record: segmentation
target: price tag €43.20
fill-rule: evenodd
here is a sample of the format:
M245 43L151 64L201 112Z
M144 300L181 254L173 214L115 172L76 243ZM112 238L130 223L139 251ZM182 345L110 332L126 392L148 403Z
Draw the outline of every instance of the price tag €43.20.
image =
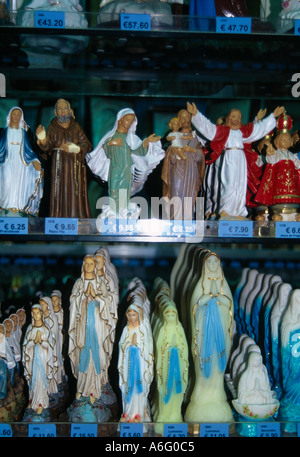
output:
M61 28L65 28L65 13L60 11L51 11L53 12L47 11L35 11L34 19L34 23L36 28L54 28L56 29Z

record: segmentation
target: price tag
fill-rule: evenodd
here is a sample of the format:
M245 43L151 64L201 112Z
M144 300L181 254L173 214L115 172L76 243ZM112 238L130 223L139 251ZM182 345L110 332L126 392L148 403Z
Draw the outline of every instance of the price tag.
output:
M127 14L121 13L120 16L120 26L121 30L132 31L150 31L151 29L151 15L149 14Z
M236 237L249 238L253 236L253 222L251 221L219 221L219 237Z
M43 11L35 11L34 18L34 23L36 28L61 28L59 29L65 28L65 13L63 12L59 12L51 11L53 12Z
M296 35L300 35L300 19L295 19L294 26L294 34Z
M137 221L135 220L124 220L120 219L117 221L118 233L120 235L130 236L137 235Z
M45 234L48 235L77 235L78 233L78 220L75 218L46 218L45 221Z
M218 423L214 424L201 424L200 427L200 437L228 437L229 435L229 424L224 423L216 424Z
M28 427L28 437L56 437L56 425L54 424L48 424L44 423L46 424L29 424Z
M300 223L298 222L276 222L276 238L299 238L300 236Z
M216 20L216 32L218 33L237 34L250 34L251 32L252 21L251 18L227 17L217 17Z
M1 218L0 221L0 234L19 235L27 235L28 233L28 219L26 218Z
M173 236L180 237L191 236L195 235L195 221L173 220L171 221L164 221L163 227L162 230L162 236Z
M136 236L138 233L137 224L137 220L125 220L117 219L119 220L111 219L102 219L100 224L99 230L102 235L106 235L119 236L117 235L124 236Z
M269 423L257 423L256 436L259 437L280 437L280 423L271 422Z
M71 427L71 437L85 437L83 438L90 437L97 437L97 432L98 428L97 424L72 424Z
M188 427L188 425L184 423L177 423L175 424L164 424L164 429L163 436L166 437L187 437Z
M9 424L0 424L0 437L12 437L13 435L11 427Z
M129 424L121 423L120 437L142 437L143 435L143 424L141 423L131 423Z

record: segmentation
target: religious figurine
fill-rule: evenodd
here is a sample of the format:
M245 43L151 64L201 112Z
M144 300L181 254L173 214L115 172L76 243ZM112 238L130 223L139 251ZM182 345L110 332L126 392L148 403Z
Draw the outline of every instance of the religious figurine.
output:
M75 283L73 287L70 299L69 340L69 347L68 351L70 359L72 372L77 381L76 394L76 401L69 410L69 415L72 420L72 416L81 418L75 420L91 421L92 416L96 422L101 422L109 419L111 414L109 410L101 401L102 387L104 383L103 374L108 368L110 347L108 340L109 333L107 326L110 327L109 309L105 306L105 302L103 298L99 293L97 285L96 258L92 255L86 255L83 261L82 267L81 276Z
M250 269L249 267L246 267L242 269L240 280L237 286L236 287L233 297L234 305L234 317L236 324L238 334L241 335L243 334L242 327L242 325L239 313L240 305L240 296L243 289L247 281L247 277L249 273Z
M120 419L121 422L149 422L151 421L148 395L153 378L154 359L153 348L153 339L151 333L151 329L146 328L144 320L140 308L133 303L129 305L126 313L127 323L122 332L119 344L118 371L119 371L119 384L122 396L122 415Z
M133 110L126 108L118 111L115 123L112 129L104 135L94 150L87 155L87 163L92 172L103 180L108 182L108 187L109 205L103 207L101 217L138 218L137 205L129 206L130 201L130 197L141 190L149 174L158 164L164 156L164 152L161 147L160 136L151 135L142 141L135 133L137 125L137 119Z
M159 423L172 422L183 422L182 413L182 405L185 393L188 383L188 369L189 365L188 358L188 346L184 330L178 318L178 314L175 304L170 301L168 306L163 309L163 324L159 331L155 345L155 355L156 379L158 394L158 409L155 421ZM161 428L160 424L157 424L156 431Z
M281 3L282 7L282 11L279 13L279 17L276 26L276 30L280 33L284 33L289 31L294 28L295 20L300 19L300 4L299 0L283 0Z
M249 356L246 368L239 380L238 387L238 397L232 401L234 407L246 423L241 425L241 427L237 427L243 436L256 436L256 428L255 424L251 426L251 421L268 421L273 419L277 414L279 406L279 402L271 389L266 368L263 363L261 354L257 352L252 352Z
M224 276L220 259L214 252L208 252L203 260L201 276L195 289L195 294L197 301L192 299L190 305L191 333L191 349L195 373L195 381L189 404L186 410L184 420L191 422L203 422L207 421L218 422L231 422L233 418L231 409L227 401L226 393L224 389L224 374L229 357L232 341L233 315L233 298L227 282Z
M88 27L88 22L79 0L61 0L58 2L54 2L51 0L31 0L26 5L22 15L21 16L21 27L34 27L34 22L35 12L49 11L55 13L64 13L64 21L66 29L84 29ZM74 54L85 48L88 44L88 37L81 35L65 35L64 37L44 35L39 36L32 34L23 34L23 41L26 47L34 50L37 48L47 51L51 50L55 62L55 52L63 55L70 54Z
M252 321L254 302L255 304L255 299L260 289L261 289L264 277L264 273L258 273L256 276L255 280L246 301L244 320L245 327L245 331L248 335L254 339L254 334L251 323Z
M74 113L68 101L62 99L58 99L55 105L54 113L55 115L46 131L44 127L39 125L36 132L39 147L51 157L51 183L50 206L50 217L83 218L90 218L91 214L88 200L87 187L87 174L85 160L86 154L93 148L81 127L75 120Z
M43 413L48 421L49 415L47 414L49 406L50 384L53 374L53 355L54 349L51 343L52 339L50 329L44 324L44 315L43 310L40 304L34 304L31 309L32 323L27 327L23 345L23 356L22 360L24 368L24 375L28 384L29 392L29 403L23 419L42 420ZM38 419L36 416L42 416Z
M56 318L57 324L56 344L57 352L57 365L58 363L57 372L57 379L58 389L60 389L67 379L67 376L65 372L64 363L63 351L64 335L64 312L62 306L62 293L58 290L53 290L51 294L51 298L53 314L53 318Z
M271 294L265 302L263 309L263 313L262 317L263 323L263 346L264 362L266 366L268 372L271 385L274 385L273 373L272 368L272 355L271 357L272 350L271 327L270 320L270 316L274 305L276 301L278 296L278 292L279 288L283 281L280 276L274 275L273 278L271 288Z
M291 220L300 220L300 217L298 208L300 204L300 160L297 155L288 150L293 144L292 136L290 132L292 125L292 119L284 113L277 121L277 132L273 142L275 147L270 143L265 156L259 156L258 163L261 167L265 162L266 164L261 182L255 200L261 204L271 208L273 212L272 218L274 221Z
M59 348L58 339L58 323L55 315L54 314L51 298L47 296L43 296L39 299L39 303L43 310L43 320L45 325L49 328L50 332L50 341L53 348L52 373L52 378L50 382L49 389L50 400L52 406L57 403L58 399L58 380L57 376L59 360L59 356L58 352Z
M2 324L0 324L0 400L4 400L7 396L10 387L12 389L14 385L14 381L16 364L15 358L8 341L7 342L5 326Z
M109 380L108 370L112 356L115 338L116 328L118 317L119 293L119 281L116 269L110 258L109 250L105 247L102 247L95 252L96 265L97 287L98 291L105 303L107 319L108 319L107 324L103 329L102 338L107 350L106 357L106 366L102 369L103 385L101 397L102 401L107 405L111 405L117 401Z
M40 160L32 145L33 141L31 132L24 119L23 111L18 107L14 107L8 112L6 128L1 129L0 136L0 208L2 215L26 215L37 216L39 211L40 201L43 194L43 173Z
M184 154L184 150L188 148L183 144L182 140L184 139L188 140L192 140L194 136L191 134L184 133L180 131L180 123L178 118L172 118L169 124L169 129L170 127L171 132L169 132L166 138L166 140L171 142L172 152L172 153L176 155L176 159L179 160L181 159L186 160L186 155Z
M207 185L217 190L214 197L216 200L212 206L216 206L216 215L221 219L245 219L248 214L246 206L247 184L247 180L249 176L248 169L250 170L253 163L253 154L247 156L247 149L245 146L261 138L275 127L276 123L276 117L280 116L285 109L282 107L277 107L273 113L260 121L242 125L242 116L240 110L236 109L232 109L228 115L224 125L215 125L199 112L195 104L187 103L187 108L192 117L192 122L199 132L210 142L206 152L205 162L208 167L214 162L219 182L208 182ZM205 213L207 218L211 217L210 207Z
M299 353L300 331L300 289L294 289L291 294L288 307L282 318L280 333L281 343L281 353L282 367L281 367L283 387L283 392L280 403L280 415L279 419L284 422L288 421L284 426L285 431L290 432L296 432L296 422L300 421L300 374Z
M13 323L13 327L11 333L11 343L13 347L14 356L16 363L18 372L20 369L20 364L22 356L20 341L21 334L20 333L19 319L16 313L12 313L14 314L10 314L9 318Z
M289 298L292 291L292 286L287 283L281 283L278 288L278 296L273 306L270 314L271 340L271 349L272 371L274 382L272 386L279 400L282 395L282 373L281 354L280 333L280 329L283 316L288 306L289 302Z
M178 159L176 155L177 148L173 149L172 144L168 147L164 161L161 176L163 183L163 196L166 201L166 208L170 213L171 218L178 219L192 220L194 216L196 199L203 181L205 169L205 161L201 143L199 137L192 131L191 122L191 116L187 110L183 109L179 111L177 116L180 124L180 132L187 135L187 139L181 138L184 148L184 154L187 160Z

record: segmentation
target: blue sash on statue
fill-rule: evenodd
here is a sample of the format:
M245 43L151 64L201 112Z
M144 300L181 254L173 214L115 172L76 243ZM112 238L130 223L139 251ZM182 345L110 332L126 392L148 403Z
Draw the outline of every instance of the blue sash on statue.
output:
M84 373L87 371L90 359L91 353L93 359L95 370L97 375L99 375L101 371L100 357L99 346L98 338L95 326L95 310L100 304L96 301L91 301L88 305L86 336L85 345L81 352L80 359L79 367L79 371Z
M169 367L168 378L166 388L166 395L164 399L164 403L166 404L169 402L173 389L173 385L175 381L175 391L177 395L182 392L181 376L180 369L179 353L178 348L173 346L169 350Z
M32 149L30 143L28 139L28 136L25 130L22 130L23 136L23 157L26 164L29 165L33 160L37 160L37 157L35 153ZM5 162L7 155L8 150L7 145L7 128L5 128L2 132L0 138L0 165L1 165Z
M201 364L205 377L210 377L211 373L212 361L214 349L216 349L218 359L219 371L224 372L227 364L225 348L225 341L224 332L218 309L219 306L215 298L210 299L205 308L203 331L203 338L201 352Z
M36 383L37 378L37 374L39 373L44 385L48 385L48 382L46 374L46 369L44 365L44 363L41 359L40 352L40 344L36 344L35 347L34 353L33 360L32 374L31 389L33 389Z
M129 360L128 375L127 390L127 394L126 401L128 404L131 400L134 389L136 386L136 389L139 394L143 392L143 391L140 362L140 349L135 345L131 345L128 350L129 354L128 353Z
M7 393L7 381L8 373L7 364L4 359L0 358L0 400L4 399L6 397Z

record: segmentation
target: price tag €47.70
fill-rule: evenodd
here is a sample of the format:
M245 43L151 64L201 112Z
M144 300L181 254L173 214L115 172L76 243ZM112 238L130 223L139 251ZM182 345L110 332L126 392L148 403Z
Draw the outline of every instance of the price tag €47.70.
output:
M250 34L251 32L251 28L252 22L251 18L227 17L217 17L216 20L216 32L218 33L235 34Z

